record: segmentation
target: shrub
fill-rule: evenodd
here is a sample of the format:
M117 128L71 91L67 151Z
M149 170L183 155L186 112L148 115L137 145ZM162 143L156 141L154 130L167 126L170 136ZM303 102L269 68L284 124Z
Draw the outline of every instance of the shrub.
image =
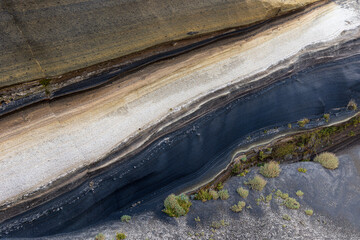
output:
M199 216L194 219L196 222L200 222L201 221Z
M267 203L269 203L272 199L272 193L270 193L270 194L266 196L265 201Z
M212 199L212 195L208 192L210 191L208 190L201 189L195 196L196 201L197 200L202 200L200 201L205 202Z
M217 200L219 197L218 192L214 190L210 190L209 193L211 195L212 199Z
M229 195L228 190L222 190L218 192L218 194L221 200L225 200L229 198Z
M261 177L262 176L256 175L253 179L249 180L246 184L250 185L251 188L254 189L258 191L262 191L265 186L267 183L268 182Z
M288 197L288 198L285 199L284 204L287 208L292 209L299 209L300 205L296 200L296 199Z
M224 187L222 183L223 182L219 182L217 185L216 189L219 191L223 189Z
M189 209L192 204L189 200L189 198L184 194L179 195L177 196L173 194L170 194L164 201L164 205L165 209L162 211L164 212L170 216L173 217L177 217L186 215L188 213Z
M328 122L330 118L330 114L324 114L323 117L324 118L326 122Z
M269 161L271 162L267 163L260 167L260 174L261 174L265 177L270 178L274 178L279 176L281 170L278 163L274 161Z
M105 235L101 233L100 233L95 236L95 240L105 240Z
M303 127L310 122L310 120L306 118L303 119L298 121L298 125L301 127Z
M290 129L292 128L292 124L290 122L288 125L289 130Z
M313 215L313 210L309 209L308 209L306 210L305 211L306 215L311 216Z
M325 152L316 156L314 159L315 162L319 162L322 166L328 169L333 169L331 170L338 168L339 163L338 159L335 154L327 152Z
M289 217L286 213L285 216L284 214L282 218L287 221L290 221L291 220L290 215Z
M248 197L249 191L248 190L241 187L237 189L237 193L243 198L246 199Z
M283 193L282 192L282 191L278 189L275 193L276 198L277 197L281 197Z
M298 168L298 172L306 173L307 171L307 169L305 168Z
M301 197L305 194L300 190L298 190L296 193L297 196Z
M127 215L123 215L121 218L122 223L123 222L127 222L127 223L131 220L131 216Z
M289 198L289 195L286 193L281 193L281 196L280 197L285 200L285 199Z
M241 212L244 207L245 207L246 203L242 201L239 201L238 204L232 206L231 209L233 212Z
M355 101L356 100L351 99L348 104L347 106L347 110L348 109L352 111L356 111L357 109L357 105Z
M126 235L123 233L116 233L116 238L117 240L121 240L126 239Z

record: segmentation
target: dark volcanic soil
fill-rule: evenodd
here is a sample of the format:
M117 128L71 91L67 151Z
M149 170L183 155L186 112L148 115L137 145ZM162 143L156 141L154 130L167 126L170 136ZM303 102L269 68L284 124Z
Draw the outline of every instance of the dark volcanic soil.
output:
M242 200L235 190L258 172L258 168L254 168L246 177L234 177L224 184L224 188L229 190L230 196L229 200L212 200L204 203L200 201L194 201L188 215L177 219L168 217L161 212L162 202L157 202L154 212L148 211L133 215L130 223L122 223L119 219L74 233L52 237L51 239L93 239L97 233L102 232L110 239L114 238L116 232L125 232L129 239L272 239L360 239L360 170L354 166L360 163L360 144L348 148L337 154L340 160L340 167L335 170L324 169L321 165L313 162L300 162L292 164L281 165L282 171L278 178L268 179L268 183L262 192L251 190L249 196L245 201L250 208L245 208L241 213L234 213L230 210L231 206ZM278 189L292 197L297 199L301 205L300 210L290 210L280 204L284 201L274 196L269 205L262 201L258 206L255 200L262 195L265 197L275 189ZM212 221L225 221L225 225L214 232L210 226ZM307 209L314 209L314 216L308 216L303 212ZM295 194L297 190L303 191L305 196L299 197ZM307 168L307 173L297 172L299 167ZM282 219L285 214L290 215L291 221ZM200 222L193 220L199 216Z

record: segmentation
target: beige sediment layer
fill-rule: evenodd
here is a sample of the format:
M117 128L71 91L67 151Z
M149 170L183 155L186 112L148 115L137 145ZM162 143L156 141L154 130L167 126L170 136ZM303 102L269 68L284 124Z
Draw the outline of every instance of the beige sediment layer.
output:
M93 1L85 0L52 0L44 1L2 0L0 4L0 30L2 34L0 41L0 87L46 77L54 76L133 53L158 44L188 37L192 35L207 33L223 29L247 25L268 19L288 12L319 0L262 0L240 1L236 0L226 1L190 0L154 1L138 0L134 1L118 0L97 0Z
M0 205L13 201L44 186L51 186L51 182L100 159L121 143L138 134L146 128L184 108L193 101L216 90L237 82L241 83L244 79L266 71L271 67L286 59L297 56L305 47L318 43L324 44L340 37L342 32L356 27L360 23L354 11L341 8L335 4L329 4L300 17L257 34L246 39L210 46L176 58L154 64L111 84L99 89L41 104L4 117L0 121L0 177Z

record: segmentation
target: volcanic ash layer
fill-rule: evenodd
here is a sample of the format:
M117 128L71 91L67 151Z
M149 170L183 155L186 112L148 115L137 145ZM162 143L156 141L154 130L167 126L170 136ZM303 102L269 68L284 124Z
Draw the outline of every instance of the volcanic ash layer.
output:
M330 62L345 58L356 61L359 44L359 14L357 10L334 3L312 9L307 13L274 22L248 34L218 42L175 58L153 64L100 88L42 103L2 117L0 121L0 169L1 193L0 198L2 214L0 221L4 221L39 205L75 188L92 177L111 168L115 162L120 162L134 156L155 140L183 126L202 115L222 106L237 97L280 80L309 66L323 62ZM343 73L351 83L357 68L352 65ZM346 105L345 98L336 104ZM317 85L316 79L306 86Z
M0 87L47 77L52 77L142 50L158 44L181 39L191 36L252 24L278 16L305 6L318 0L282 0L222 1L192 0L154 1L138 0L134 1L120 0L97 0L93 1L85 0L53 0L43 1L3 0L0 5L0 28L2 35L0 42L0 67Z

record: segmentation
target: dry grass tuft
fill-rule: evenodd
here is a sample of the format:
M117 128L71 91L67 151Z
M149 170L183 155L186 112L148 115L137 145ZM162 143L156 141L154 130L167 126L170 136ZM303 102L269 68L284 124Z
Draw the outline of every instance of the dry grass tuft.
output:
M334 169L338 168L339 164L339 161L336 155L332 153L326 152L325 152L316 156L314 159L315 162L319 162L322 166L328 169L334 170Z
M269 178L273 178L278 177L281 171L279 164L280 163L278 163L274 161L269 161L271 162L267 163L260 167L260 174L261 174L265 177Z
M258 191L262 191L265 186L267 183L267 181L260 176L258 175L256 175L253 179L249 180L246 184L250 185L251 188L256 190Z

